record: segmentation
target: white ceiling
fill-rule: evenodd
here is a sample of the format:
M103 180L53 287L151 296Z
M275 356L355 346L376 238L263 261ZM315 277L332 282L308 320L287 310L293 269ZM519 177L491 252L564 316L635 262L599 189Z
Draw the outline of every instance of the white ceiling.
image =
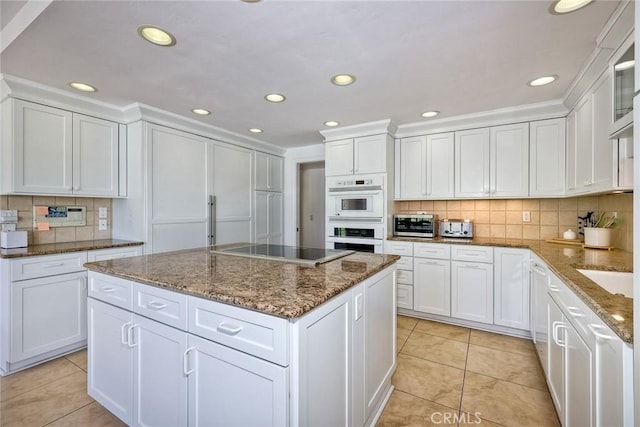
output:
M139 102L192 118L191 107L209 108L214 114L197 120L286 148L322 142L323 121L336 120L343 126L390 118L398 125L422 121L421 112L434 109L442 112L440 118L562 98L596 46L595 39L620 2L598 0L581 10L562 16L549 14L552 1L353 1L263 0L258 3L245 3L238 0L202 1L54 1L0 56L1 72L65 90L68 81L81 81L97 86L100 90L89 97L120 106ZM177 45L171 48L156 47L138 37L136 30L142 24L153 24L169 30L177 37ZM540 89L526 86L526 82L547 73L560 75L559 81ZM336 73L351 73L357 76L356 84L337 88L328 81ZM285 94L288 100L281 104L269 104L262 97L271 91ZM16 13L12 1L2 0L0 12ZM259 136L247 133L252 126L265 129Z

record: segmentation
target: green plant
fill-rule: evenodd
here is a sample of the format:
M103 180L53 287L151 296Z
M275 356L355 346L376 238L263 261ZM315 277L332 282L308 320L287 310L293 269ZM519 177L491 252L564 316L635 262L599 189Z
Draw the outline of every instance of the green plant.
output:
M620 219L613 215L608 215L607 212L603 212L595 215L594 222L592 227L597 228L613 228L620 223Z

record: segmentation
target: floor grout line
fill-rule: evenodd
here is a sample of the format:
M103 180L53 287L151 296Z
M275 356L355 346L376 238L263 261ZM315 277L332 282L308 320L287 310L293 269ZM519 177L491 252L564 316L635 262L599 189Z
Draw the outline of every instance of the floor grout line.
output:
M47 386L62 379L66 378L70 376L79 373L77 372L72 372L45 383L33 388L24 391L16 395L0 401L3 404L23 395L42 388ZM86 372L69 361L73 365L79 369L82 372L86 373ZM21 373L25 371L20 371ZM17 374L20 372L15 373Z
M95 403L97 402L93 401L76 409L68 413L63 415L58 418L47 423L42 426L45 427L62 419L86 407Z

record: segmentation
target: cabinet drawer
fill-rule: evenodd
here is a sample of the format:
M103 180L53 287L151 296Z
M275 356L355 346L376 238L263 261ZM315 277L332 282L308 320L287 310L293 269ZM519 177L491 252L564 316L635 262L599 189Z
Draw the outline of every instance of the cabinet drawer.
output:
M451 254L451 246L447 244L427 243L416 243L414 246L414 257L426 258L441 259L449 259Z
M172 291L152 286L134 282L134 298L133 311L136 313L176 328L187 331L187 295Z
M563 282L556 276L552 274L548 286L549 292L558 303L561 309L565 315L576 328L579 334L589 343L591 333L588 326L592 321L592 317L595 315L577 295Z
M399 283L407 285L413 285L413 271L397 270L397 283Z
M405 256L413 256L413 243L409 242L393 241L385 241L384 249L386 254L391 254Z
M288 346L289 338L289 324L288 320L221 303L190 296L188 300L188 331L191 333L283 366L288 366L289 362Z
M413 286L406 285L402 284L397 284L397 307L405 309L413 310Z
M89 278L88 295L91 297L122 308L129 311L133 311L133 282L124 279L89 271Z
M16 259L11 261L11 280L15 281L75 272L81 271L85 271L83 265L87 260L87 252L73 252L70 253L32 257L27 257Z
M451 247L451 259L458 261L466 261L490 263L493 263L493 247L479 246L453 245Z
M142 255L142 246L130 246L132 247L127 247L107 249L96 250L88 251L87 256L88 262L92 262L128 257L137 256Z
M413 268L413 258L408 256L401 256L400 260L398 261L396 265L398 270L406 270L411 271Z

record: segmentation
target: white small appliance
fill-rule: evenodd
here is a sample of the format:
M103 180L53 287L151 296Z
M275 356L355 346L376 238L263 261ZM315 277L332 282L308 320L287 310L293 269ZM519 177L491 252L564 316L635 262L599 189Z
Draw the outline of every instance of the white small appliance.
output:
M343 177L327 178L327 213L330 220L361 219L371 219L381 221L384 215L384 176L367 176L365 177Z
M27 232L23 230L19 231L17 230L18 216L17 210L0 210L0 247L6 249L26 247L28 242Z

